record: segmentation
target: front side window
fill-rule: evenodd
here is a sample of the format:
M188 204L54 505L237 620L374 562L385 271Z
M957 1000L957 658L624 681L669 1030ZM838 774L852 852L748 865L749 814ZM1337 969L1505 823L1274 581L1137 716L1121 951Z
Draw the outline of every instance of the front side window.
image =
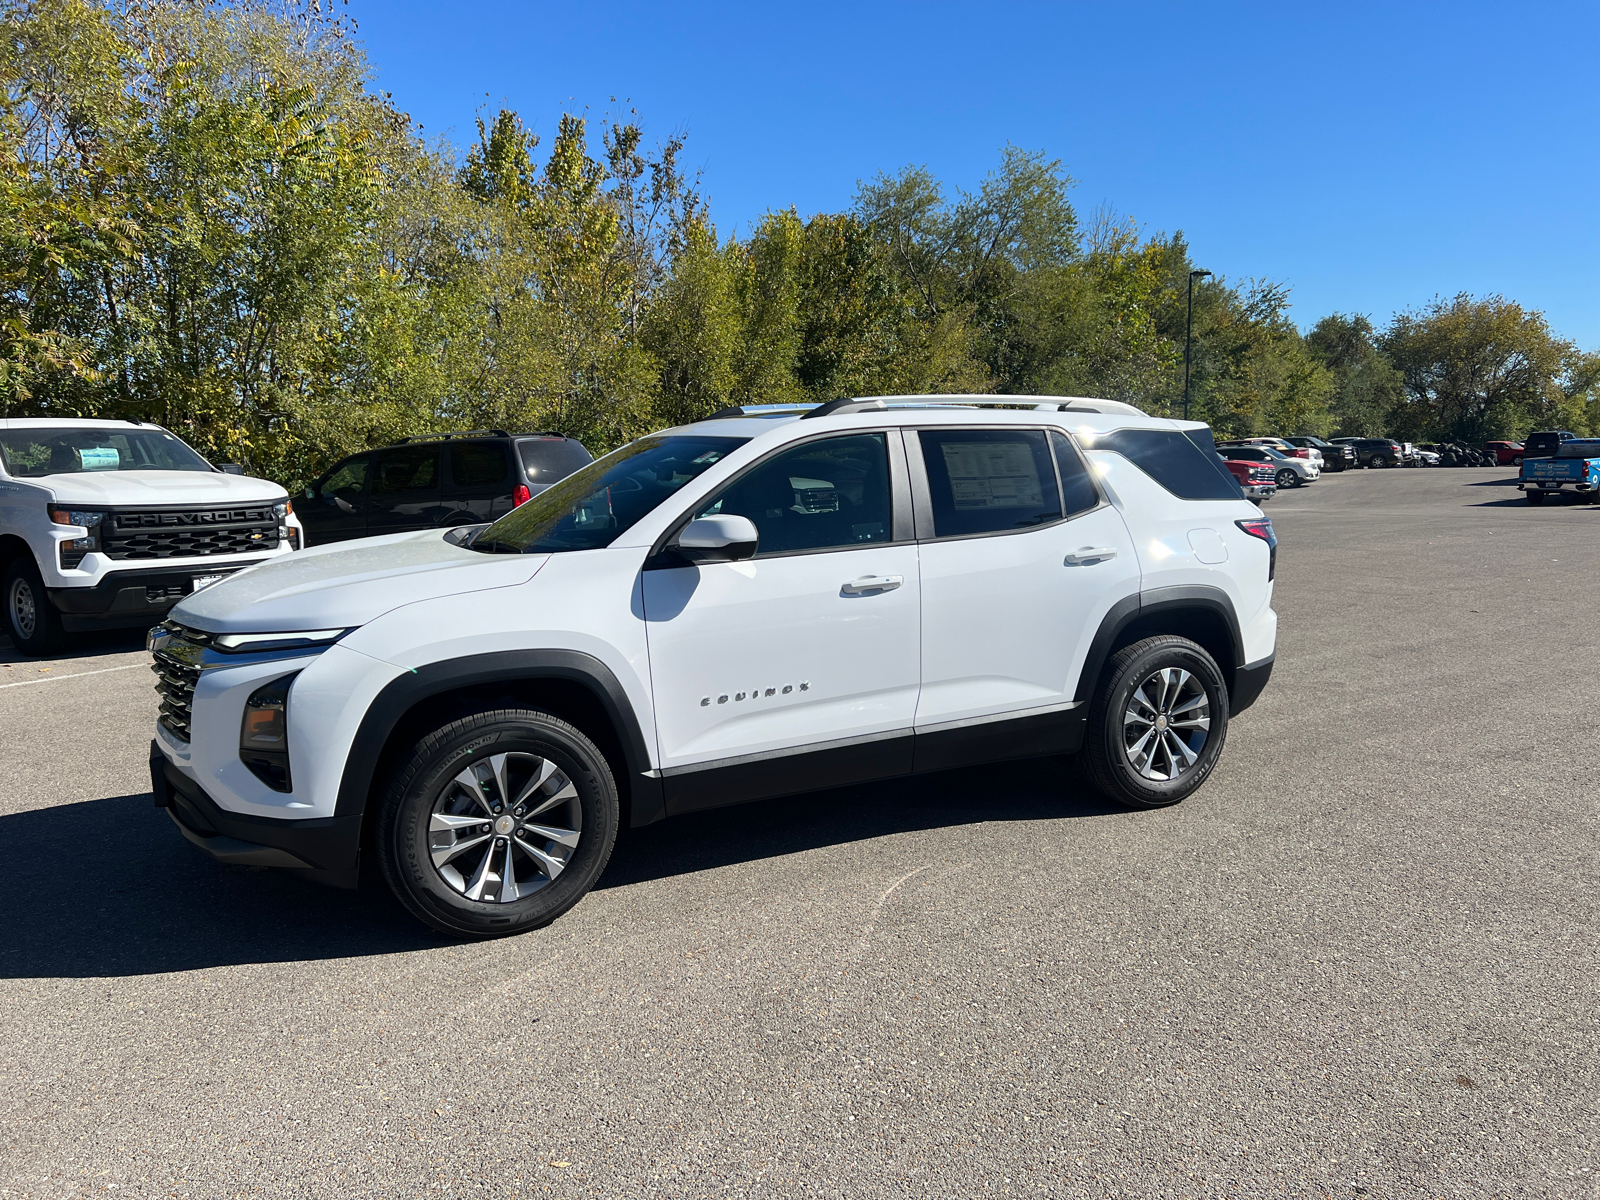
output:
M1043 430L939 429L918 432L928 479L936 538L1025 530L1061 519L1062 511L1054 466Z
M325 503L334 504L342 500L348 506L359 505L365 490L370 457L362 456L351 460L335 468L319 486L318 491L320 497Z
M1104 434L1086 435L1085 444L1091 450L1115 452L1125 458L1170 493L1180 498L1192 500L1234 500L1243 498L1234 477L1214 454L1214 446L1209 430L1196 430L1189 433L1165 430L1126 429ZM1251 448L1244 450L1229 450L1230 457L1269 461L1270 451Z
M180 471L211 472L210 465L175 435L160 429L116 430L40 427L0 431L0 459L9 475L20 478L108 471Z
M757 558L886 542L893 536L886 434L873 433L826 438L785 450L748 471L697 512L695 516L736 515L748 517L759 531Z
M510 553L552 553L605 547L690 481L700 476L745 442L745 437L649 436L629 444L593 462L541 492L488 527L469 544L477 551Z

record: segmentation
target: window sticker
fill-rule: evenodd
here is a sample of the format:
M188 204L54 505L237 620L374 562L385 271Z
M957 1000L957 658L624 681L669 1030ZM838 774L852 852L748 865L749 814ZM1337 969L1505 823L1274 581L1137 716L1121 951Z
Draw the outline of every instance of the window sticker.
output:
M1035 459L1029 444L1020 441L1007 443L987 442L944 442L941 446L956 510L973 510L1036 507L1043 503L1042 488Z
M99 447L85 447L77 450L80 466L83 471L119 470L120 454L115 447L101 446Z

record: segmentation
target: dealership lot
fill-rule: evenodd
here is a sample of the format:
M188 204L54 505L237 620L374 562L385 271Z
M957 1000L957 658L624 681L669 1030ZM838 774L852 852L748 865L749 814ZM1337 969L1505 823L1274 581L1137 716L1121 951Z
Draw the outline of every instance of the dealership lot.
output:
M324 892L277 875L207 862L150 805L145 760L156 701L137 639L108 636L72 658L40 664L0 652L0 737L11 786L0 799L0 914L0 1195L382 1195L466 1195L1595 1196L1596 822L1592 762L1594 555L1600 507L1530 508L1505 470L1353 471L1282 493L1266 506L1281 534L1278 671L1261 701L1237 721L1216 777L1178 810L1113 811L1064 783L1054 763L1014 764L706 813L633 833L595 893L553 927L508 941L466 946L433 938L383 895Z

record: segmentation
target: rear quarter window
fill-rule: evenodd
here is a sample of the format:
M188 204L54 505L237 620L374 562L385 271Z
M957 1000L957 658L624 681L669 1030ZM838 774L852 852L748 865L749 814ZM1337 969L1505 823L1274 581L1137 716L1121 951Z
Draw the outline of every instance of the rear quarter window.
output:
M1188 431L1128 429L1084 437L1086 448L1117 453L1132 463L1171 494L1187 500L1241 500L1244 496L1233 475L1218 457L1209 429Z

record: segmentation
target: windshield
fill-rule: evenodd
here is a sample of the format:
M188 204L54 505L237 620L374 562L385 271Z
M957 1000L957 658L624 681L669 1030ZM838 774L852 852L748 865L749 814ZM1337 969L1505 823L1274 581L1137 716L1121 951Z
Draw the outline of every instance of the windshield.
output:
M0 460L11 477L38 477L51 475L116 471L182 471L211 472L210 465L176 436L161 429L113 430L88 428L40 427L0 430Z
M588 465L545 490L489 526L470 546L487 552L544 553L601 548L609 544L683 486L710 468L749 439L735 437L653 436L635 441Z

